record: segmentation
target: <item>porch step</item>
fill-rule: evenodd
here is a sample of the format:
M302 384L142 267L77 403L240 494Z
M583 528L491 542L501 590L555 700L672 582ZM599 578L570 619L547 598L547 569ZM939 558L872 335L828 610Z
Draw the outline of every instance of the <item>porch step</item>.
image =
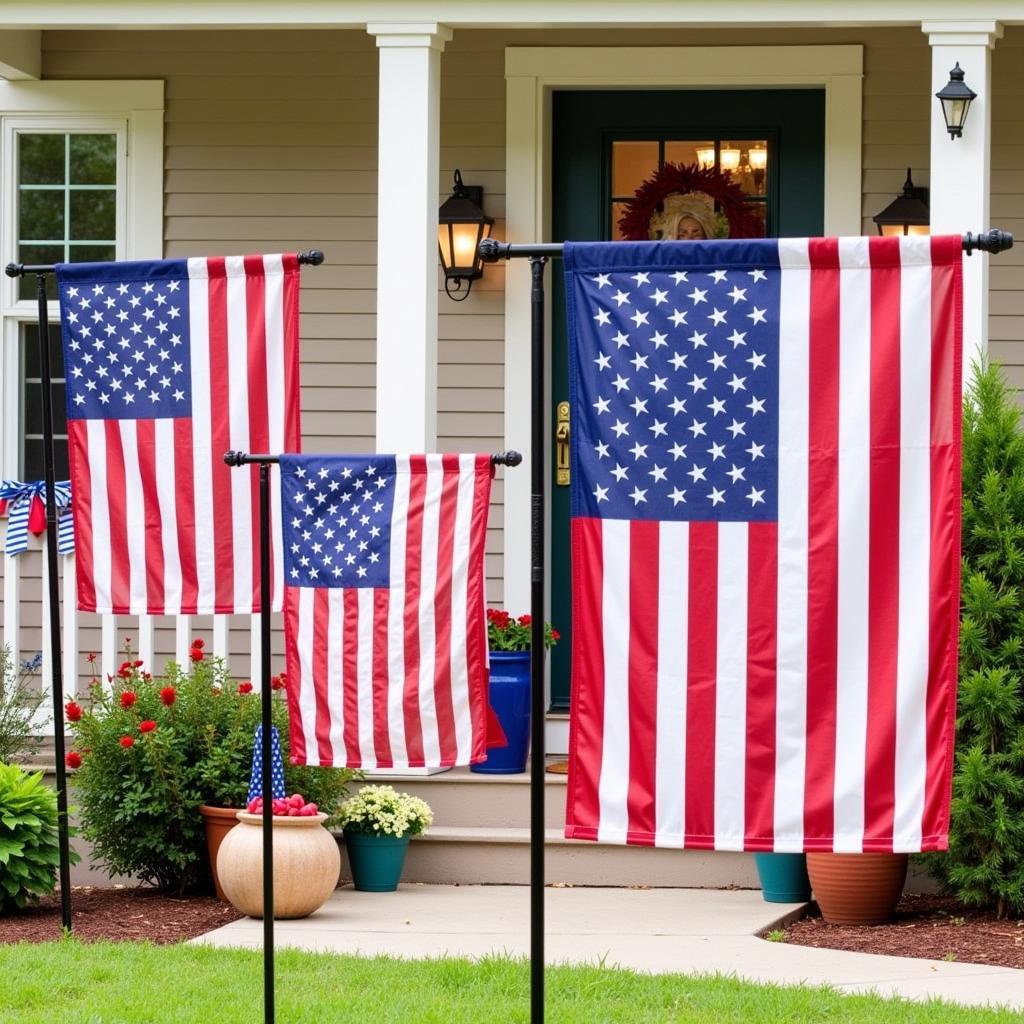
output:
M714 888L758 888L758 882L751 854L669 850L609 845L565 839L560 829L545 830L545 872L547 884ZM413 882L452 884L529 884L529 829L525 827L487 828L479 827L433 826L427 834L411 841L402 880ZM347 873L347 858L343 857L342 875Z

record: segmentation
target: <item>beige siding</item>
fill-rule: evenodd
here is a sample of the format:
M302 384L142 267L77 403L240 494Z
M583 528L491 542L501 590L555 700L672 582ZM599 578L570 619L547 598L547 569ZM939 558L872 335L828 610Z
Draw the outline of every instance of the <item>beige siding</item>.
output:
M377 60L373 40L361 31L301 32L53 32L44 34L44 76L52 78L160 78L166 81L165 239L167 256L319 246L328 254L326 266L304 272L302 300L304 442L308 450L372 450L374 434ZM807 30L690 30L684 28L630 31L538 30L457 31L442 58L441 197L447 193L456 166L467 181L484 185L486 209L496 218L495 235L503 236L505 204L505 112L504 47L511 45L731 45L858 43L865 45L862 230L873 233L871 217L897 194L909 165L918 184L929 184L930 54L925 36L915 27ZM440 298L439 432L442 447L497 451L503 436L503 268L490 268L464 304ZM1009 28L996 49L993 88L993 223L1024 233L1024 121L1015 108L1024 85L1024 28ZM992 349L1007 364L1017 386L1024 386L1024 362L1017 343L1024 327L1024 246L992 262ZM489 598L501 601L501 479L498 475L488 554ZM38 556L27 556L24 619L27 627L39 624ZM173 630L168 622L159 628L159 650L173 648ZM249 634L239 619L232 648L245 650ZM29 629L24 646L27 652L38 632Z

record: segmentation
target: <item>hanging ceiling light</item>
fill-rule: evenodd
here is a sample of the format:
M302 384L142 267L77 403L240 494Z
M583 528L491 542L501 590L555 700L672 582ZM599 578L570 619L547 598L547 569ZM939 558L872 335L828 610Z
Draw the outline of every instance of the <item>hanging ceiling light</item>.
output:
M873 219L881 235L888 236L924 235L929 233L930 213L927 201L928 189L914 185L911 176L911 170L908 166L906 180L901 194L877 215Z
M482 209L482 186L464 186L460 172L457 168L454 173L453 192L439 210L438 238L441 262L445 273L445 291L448 296L458 302L467 298L474 280L483 276L483 262L479 255L479 243L490 234L494 219L485 215ZM463 292L463 281L467 285Z
M939 99L947 129L951 139L961 137L970 106L977 94L965 84L963 71L958 62L950 72L949 82L935 95Z
M741 153L739 148L728 147L720 149L720 166L722 170L731 172L737 170L740 165Z
M706 170L714 167L716 157L714 145L698 147L696 150L697 161L702 170Z

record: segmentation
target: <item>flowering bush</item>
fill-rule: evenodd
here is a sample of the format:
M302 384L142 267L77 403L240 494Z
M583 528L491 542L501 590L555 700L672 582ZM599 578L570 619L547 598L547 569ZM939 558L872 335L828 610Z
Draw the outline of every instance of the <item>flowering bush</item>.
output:
M493 651L527 651L531 649L532 631L532 618L528 613L514 618L506 610L488 609L486 613L487 620L489 648ZM549 648L560 640L560 633L552 627L550 623L545 623L545 647Z
M384 785L370 785L364 787L355 795L344 802L339 809L337 819L346 832L367 835L381 835L399 838L421 834L433 821L432 811L425 801L405 793L398 793L393 787Z
M45 697L41 690L32 686L30 681L41 666L42 654L21 662L19 670L15 668L14 660L7 647L0 647L0 762L8 763L35 752L39 746L38 732L41 721L50 721L43 708Z
M59 860L58 837L58 813L56 793L43 782L42 772L31 774L14 765L0 764L0 914L23 908L41 895L53 892L56 884L56 870ZM72 862L77 862L78 856L72 851Z
M68 755L84 834L93 844L95 858L112 874L130 875L151 884L181 892L206 886L209 879L203 824L197 808L203 804L240 808L246 806L255 730L261 719L260 696L231 679L221 660L208 658L197 640L185 668L169 663L163 676L154 679L137 659L127 658L105 687L94 673L88 696L66 714L74 741ZM283 693L273 693L273 720L280 734L287 790L302 793L328 815L334 811L356 773L345 769L314 768L289 764L288 710Z

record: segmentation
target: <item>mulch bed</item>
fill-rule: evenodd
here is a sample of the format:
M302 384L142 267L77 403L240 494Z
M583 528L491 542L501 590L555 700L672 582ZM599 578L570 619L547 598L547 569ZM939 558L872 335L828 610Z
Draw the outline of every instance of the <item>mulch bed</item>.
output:
M817 913L785 927L785 941L791 944L890 955L1024 968L1024 921L998 919L993 912L969 908L950 898L932 895L904 894L892 923L876 926L845 926L825 923Z
M86 941L131 941L146 940L159 944L174 943L198 936L242 917L230 904L209 896L180 898L144 888L106 887L73 887L72 894L73 932L76 938ZM59 897L47 897L35 906L0 918L0 943L45 942L61 938L61 908Z

